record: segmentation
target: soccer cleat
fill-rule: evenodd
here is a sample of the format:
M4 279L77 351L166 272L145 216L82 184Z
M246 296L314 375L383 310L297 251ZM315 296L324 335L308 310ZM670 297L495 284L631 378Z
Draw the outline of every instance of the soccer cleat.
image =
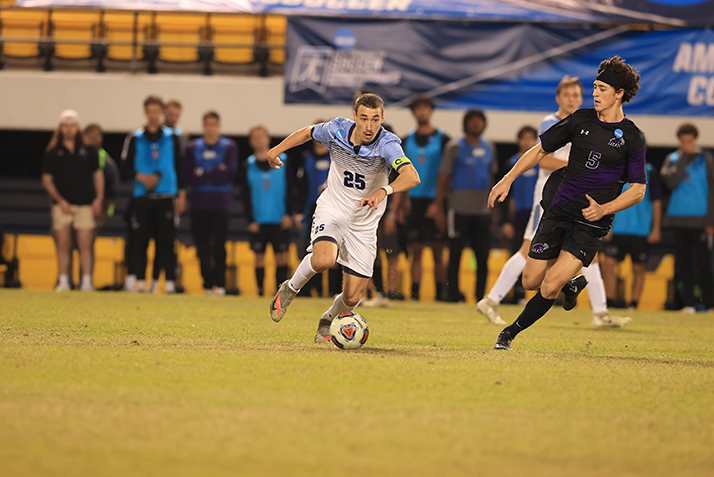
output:
M280 286L270 305L270 314L273 321L277 322L281 321L285 314L289 305L296 296L297 292L291 290L286 279Z
M164 293L167 294L174 294L176 293L176 289L175 282L172 280L167 280L165 284Z
M332 339L330 331L331 320L326 319L322 318L319 322L318 327L315 338L315 343L332 343Z
M494 347L495 350L512 350L511 343L513 338L508 330L503 330L499 335L495 344Z
M610 327L619 328L623 327L632 321L630 317L623 317L615 315L611 315L607 311L599 313L593 315L592 326L597 327Z
M217 287L215 293L216 296L224 296L226 295L226 291L225 288L221 287Z
M389 306L389 302L390 300L381 293L379 293L371 299L365 302L362 306L369 307L385 307L385 308Z
M477 310L483 315L487 317L490 322L499 325L505 325L507 324L500 316L498 312L498 303L488 297L485 297L477 303Z
M57 292L63 292L70 291L70 287L68 283L60 282L55 288L54 290Z
M92 283L90 282L83 282L81 285L80 290L84 292L92 292L95 290Z
M577 300L578 296L587 285L588 281L583 275L579 275L565 284L561 291L564 293L563 306L564 310L569 311L573 309L577 304Z

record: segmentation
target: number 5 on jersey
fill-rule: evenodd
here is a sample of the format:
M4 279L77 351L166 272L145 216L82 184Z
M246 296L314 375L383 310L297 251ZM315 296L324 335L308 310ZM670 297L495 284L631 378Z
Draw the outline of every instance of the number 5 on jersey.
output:
M344 187L354 188L358 190L365 190L366 184L364 180L365 176L361 174L357 173L353 173L349 171L344 171Z

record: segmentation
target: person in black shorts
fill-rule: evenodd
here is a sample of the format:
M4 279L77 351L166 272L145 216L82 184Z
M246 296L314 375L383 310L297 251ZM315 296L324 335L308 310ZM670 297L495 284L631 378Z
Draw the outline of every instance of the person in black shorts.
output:
M534 166L545 156L570 142L572 146L567 166L552 174L545 186L541 203L544 213L533 240L523 274L524 288L538 291L515 321L501 332L494 347L498 350L510 350L512 339L547 313L562 289L565 295L563 306L567 311L575 307L578 295L588 283L583 275L573 278L580 268L589 265L599 250L602 240L611 228L614 214L638 203L643 199L646 189L645 155L646 147L644 134L632 121L625 117L622 106L638 93L640 76L636 70L616 55L600 64L593 88L594 108L579 109L544 132L539 143L523 155L514 166L492 189L488 199L489 207L504 201L515 178ZM631 185L626 191L622 191L625 181Z
M287 262L287 252L289 248L289 230L292 226L292 203L288 188L286 169L273 170L268 161L268 152L270 148L270 137L266 128L260 124L252 127L248 135L250 145L254 152L248 159L246 165L242 192L245 204L245 211L248 219L250 236L250 246L255 255L255 266L258 295L263 296L265 271L264 266L266 247L269 242L272 244L275 256L276 268L276 278L278 285L287 280L288 273ZM288 156L282 155L281 160L286 161Z

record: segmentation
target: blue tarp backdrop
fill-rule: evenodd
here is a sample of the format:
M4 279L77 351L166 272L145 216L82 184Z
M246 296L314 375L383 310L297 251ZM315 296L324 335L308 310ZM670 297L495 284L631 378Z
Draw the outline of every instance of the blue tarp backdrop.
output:
M679 30L650 32L630 31L624 28L590 29L533 24L374 21L342 20L290 17L288 23L285 99L286 103L350 103L356 90L365 88L383 96L390 105L405 105L417 93L433 97L441 107L462 109L470 107L504 110L551 111L554 107L554 94L558 83L565 74L580 77L588 94L601 61L617 54L635 66L642 76L640 93L626 108L629 114L714 116L714 32L706 30Z

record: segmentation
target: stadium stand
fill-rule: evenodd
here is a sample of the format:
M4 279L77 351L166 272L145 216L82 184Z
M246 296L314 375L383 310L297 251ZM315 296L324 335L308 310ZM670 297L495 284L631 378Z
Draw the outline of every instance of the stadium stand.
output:
M0 13L0 54L7 59L41 58L43 67L47 71L55 69L54 59L74 61L62 66L83 67L79 62L95 59L97 72L106 71L104 59L118 62L113 68L137 70L142 65L151 73L184 65L203 65L203 74L213 74L213 64L234 66L254 64L259 65L258 74L264 76L270 73L269 65L280 65L284 64L287 19L283 16L262 15L135 11L115 11L76 9L44 9L14 8L6 1Z

